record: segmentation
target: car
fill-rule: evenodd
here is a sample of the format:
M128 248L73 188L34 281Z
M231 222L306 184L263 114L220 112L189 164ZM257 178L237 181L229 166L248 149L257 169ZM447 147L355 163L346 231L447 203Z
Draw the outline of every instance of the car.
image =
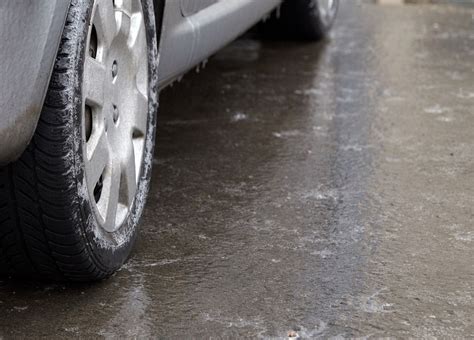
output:
M256 24L272 36L308 40L319 40L325 37L333 24L338 6L338 0L50 0L46 1L9 1L0 6L0 34L2 67L0 71L0 232L0 276L67 281L92 281L106 278L120 268L128 258L137 235L137 228L145 203L150 182L159 94L161 90Z

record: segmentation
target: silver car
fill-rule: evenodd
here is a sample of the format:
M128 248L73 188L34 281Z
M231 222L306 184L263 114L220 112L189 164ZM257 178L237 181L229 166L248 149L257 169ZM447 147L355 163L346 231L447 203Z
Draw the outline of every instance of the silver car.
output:
M335 18L338 5L338 0L34 0L7 0L0 3L0 56L2 64L0 73L0 275L74 281L98 280L109 276L123 264L129 255L137 235L137 226L147 197L152 163L159 91L257 23L262 34L294 39L317 40L325 37Z

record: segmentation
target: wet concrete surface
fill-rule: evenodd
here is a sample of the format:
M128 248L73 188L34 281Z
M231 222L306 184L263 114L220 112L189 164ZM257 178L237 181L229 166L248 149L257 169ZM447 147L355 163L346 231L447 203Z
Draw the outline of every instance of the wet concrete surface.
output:
M443 6L379 6L346 1L329 44L237 41L212 59L204 73L189 76L163 93L152 187L136 250L128 264L110 280L92 285L76 285L0 282L0 337L164 337L169 338L286 337L291 330L303 338L373 336L463 338L474 337L474 229L474 10L463 7Z

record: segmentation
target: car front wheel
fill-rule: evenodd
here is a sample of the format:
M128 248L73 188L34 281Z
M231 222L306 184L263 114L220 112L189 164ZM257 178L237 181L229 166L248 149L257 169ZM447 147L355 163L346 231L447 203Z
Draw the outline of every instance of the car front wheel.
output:
M44 105L36 131L30 145L18 161L0 169L0 273L5 275L76 281L85 281L101 279L110 275L122 265L129 255L136 237L138 221L142 212L149 185L153 150L157 104L157 42L152 0L72 0Z

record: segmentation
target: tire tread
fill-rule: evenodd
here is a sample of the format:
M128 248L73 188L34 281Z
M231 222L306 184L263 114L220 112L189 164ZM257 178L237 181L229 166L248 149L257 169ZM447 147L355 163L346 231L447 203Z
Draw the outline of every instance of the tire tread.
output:
M75 32L75 19L70 17L75 12L70 10L57 56L43 108L34 137L19 160L0 169L0 275L29 278L82 281L98 280L108 276L112 273L100 267L85 244L83 236L74 228L75 222L71 215L73 202L70 201L72 188L71 183L74 179L70 158L72 146L66 134L71 115L72 101L68 91L73 85L70 80L74 58L70 52ZM71 7L78 6L78 0L73 0Z

